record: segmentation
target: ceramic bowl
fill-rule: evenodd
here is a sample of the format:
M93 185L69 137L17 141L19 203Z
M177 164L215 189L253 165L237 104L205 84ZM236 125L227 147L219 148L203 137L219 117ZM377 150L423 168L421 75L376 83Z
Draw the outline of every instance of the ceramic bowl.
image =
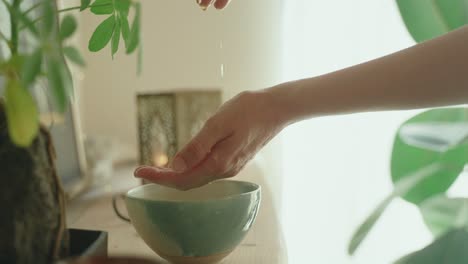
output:
M201 264L216 263L220 261L236 248L245 236L254 222L259 208L261 196L261 186L248 182L224 180L212 183L199 188L186 191L180 191L154 184L149 184L134 188L126 194L126 205L133 225L146 244L162 257L175 264Z

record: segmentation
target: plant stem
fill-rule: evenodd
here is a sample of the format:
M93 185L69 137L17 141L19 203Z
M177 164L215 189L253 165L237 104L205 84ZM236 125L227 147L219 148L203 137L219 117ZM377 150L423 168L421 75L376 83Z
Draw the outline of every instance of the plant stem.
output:
M10 16L11 32L11 43L10 47L12 55L15 55L18 51L18 26L17 22L16 17L14 14L15 10L19 10L20 2L22 0L14 0L12 5L11 8Z
M45 2L39 2L35 4L25 11L24 10L24 15L26 15L35 9L43 4Z
M57 10L57 13L67 12L68 11L77 10L81 8L81 6L74 6L76 7L64 8L66 9ZM100 4L98 5L91 5L86 8L97 7L108 6L111 4ZM32 21L33 25L34 24L43 19L45 17L39 17ZM25 28L25 26L24 26L19 29L21 30Z
M10 41L0 30L0 39L2 39L9 44L10 42Z

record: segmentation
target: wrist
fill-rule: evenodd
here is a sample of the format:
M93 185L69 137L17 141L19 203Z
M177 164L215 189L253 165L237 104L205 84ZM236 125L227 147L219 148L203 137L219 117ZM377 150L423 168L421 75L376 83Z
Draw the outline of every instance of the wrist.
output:
M280 126L284 127L301 120L297 106L297 99L295 99L297 93L296 91L297 87L295 82L286 82L260 91L268 108L273 110L268 112L270 112L274 119Z

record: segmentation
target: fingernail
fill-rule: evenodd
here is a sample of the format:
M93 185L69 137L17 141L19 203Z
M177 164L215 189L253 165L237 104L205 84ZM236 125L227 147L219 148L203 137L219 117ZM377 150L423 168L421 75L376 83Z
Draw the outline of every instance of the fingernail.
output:
M134 172L134 176L137 177L143 177L149 173L153 170L153 168L149 166L141 166L137 168Z
M196 0L197 4L200 5L202 0Z
M175 158L172 164L172 168L176 171L179 172L184 172L187 167L185 161L181 158Z

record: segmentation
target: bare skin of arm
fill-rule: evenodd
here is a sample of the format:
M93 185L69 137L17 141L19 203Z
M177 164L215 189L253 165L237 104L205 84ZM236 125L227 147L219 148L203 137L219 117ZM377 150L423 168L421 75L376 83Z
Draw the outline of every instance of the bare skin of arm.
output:
M464 27L440 37L378 59L317 77L288 82L263 90L242 93L225 103L214 116L210 118L202 129L176 156L170 168L139 167L134 175L157 183L184 190L197 187L218 179L235 176L258 151L286 126L292 123L319 116L373 111L398 110L463 104L468 102L468 27Z

